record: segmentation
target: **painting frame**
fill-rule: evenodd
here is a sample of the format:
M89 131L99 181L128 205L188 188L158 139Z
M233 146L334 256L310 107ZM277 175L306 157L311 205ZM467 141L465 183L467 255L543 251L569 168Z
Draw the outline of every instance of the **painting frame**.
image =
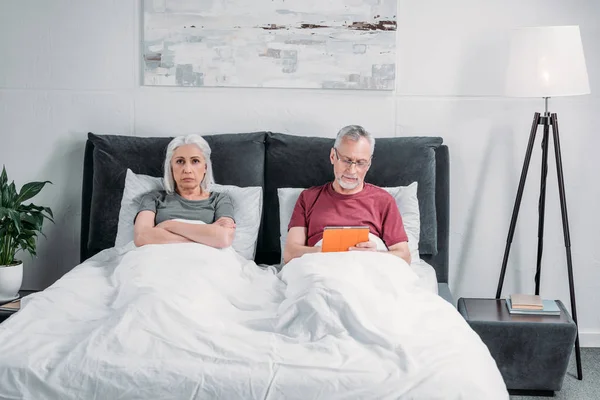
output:
M142 52L142 84L148 86L204 87L289 88L380 90L394 90L396 75L396 18L397 2L393 0L337 0L325 2L316 0L254 0L250 2L242 0L143 0Z

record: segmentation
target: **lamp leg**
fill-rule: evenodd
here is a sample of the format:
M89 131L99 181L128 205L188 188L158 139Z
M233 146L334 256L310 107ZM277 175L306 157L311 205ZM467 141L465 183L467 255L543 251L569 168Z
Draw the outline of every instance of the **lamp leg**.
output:
M542 151L541 179L540 188L540 193L538 207L538 213L539 217L538 222L538 236L537 259L535 279L535 295L539 295L541 272L541 265L543 250L544 223L545 211L546 189L546 184L548 168L548 149L549 129L550 123L549 116L547 113L543 119L543 128Z
M524 188L529 165L530 163L533 147L537 130L540 120L540 113L535 113L532 124L527 148L516 197L508 233L501 271L496 294L496 299L500 298L504 281L508 259L513 238Z
M572 316L574 321L577 326L577 332L575 344L577 371L578 379L582 381L582 370L578 326L574 285L571 250L571 246L568 219L562 163L559 135L559 131L556 113L551 113L551 122L553 129L553 134L557 172L559 193L560 199L562 219L564 239L565 244L569 284Z

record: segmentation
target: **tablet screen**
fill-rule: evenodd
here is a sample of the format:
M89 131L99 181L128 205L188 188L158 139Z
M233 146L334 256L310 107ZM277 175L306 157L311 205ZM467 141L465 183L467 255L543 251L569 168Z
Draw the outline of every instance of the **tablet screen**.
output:
M369 241L369 226L341 226L335 227L331 226L329 227L325 227L323 235L322 252L333 252L348 251L349 247L355 246L356 244Z

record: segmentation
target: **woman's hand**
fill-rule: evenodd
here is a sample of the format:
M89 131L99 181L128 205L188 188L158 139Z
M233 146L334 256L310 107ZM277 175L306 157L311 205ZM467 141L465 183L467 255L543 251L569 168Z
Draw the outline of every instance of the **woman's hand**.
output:
M144 210L137 215L134 226L134 244L139 247L150 244L186 243L191 241L187 238L172 232L166 228L171 226L171 221L166 221L156 226L155 225L155 212L148 210Z
M171 220L166 220L160 223L155 226L157 228L165 229L165 230L169 231L169 227L172 227L173 225L173 221Z
M354 246L349 248L349 251L377 251L377 244L373 241L366 241L368 242L363 242L359 243Z
M223 248L231 246L235 233L235 223L231 218L223 217L213 223L209 224L197 224L174 220L163 221L155 227L183 237L190 241L203 244L217 248Z
M230 228L235 229L236 227L236 225L234 221L230 218L226 217L221 217L223 218L220 218L216 221L213 223L215 224L225 228Z

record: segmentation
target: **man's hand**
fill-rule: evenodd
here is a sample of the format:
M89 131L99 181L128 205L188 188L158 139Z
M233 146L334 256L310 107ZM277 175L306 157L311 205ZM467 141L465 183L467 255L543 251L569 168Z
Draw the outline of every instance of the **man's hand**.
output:
M366 241L368 242L363 242L356 244L356 246L351 247L347 250L352 251L377 251L377 244L373 241Z
M394 255L403 259L409 264L411 263L410 253L407 242L401 242L389 247L388 252L386 253ZM349 248L349 251L378 251L376 243L372 241L358 243L356 246Z
M286 264L293 259L308 253L314 253L321 252L321 247L313 247L307 246L307 227L293 227L289 230L283 254L284 263Z

